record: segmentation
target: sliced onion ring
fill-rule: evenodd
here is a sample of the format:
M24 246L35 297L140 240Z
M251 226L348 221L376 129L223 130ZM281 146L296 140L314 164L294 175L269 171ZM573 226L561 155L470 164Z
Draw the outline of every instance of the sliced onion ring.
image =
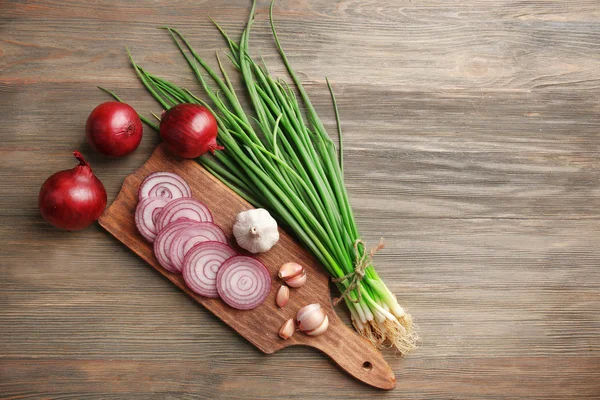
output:
M140 185L138 192L139 199L142 199L146 197L161 197L169 199L175 199L183 197L191 197L192 193L190 188L186 181L183 178L176 174L168 172L156 172L147 176Z
M215 241L227 244L227 237L217 225L209 222L193 222L193 224L176 233L175 237L170 245L169 254L171 265L178 272L182 271L184 258L193 246L199 243L209 241ZM168 229L170 225L164 229Z
M255 308L264 302L268 296L271 288L271 277L266 267L259 261L253 258L245 256L234 256L225 261L219 269L217 275L217 290L221 298L229 305L234 308L241 310L247 310Z
M219 296L216 286L216 278L218 270L226 260L236 255L236 253L232 248L225 244L213 241L210 241L197 244L191 248L184 259L182 273L184 280L189 288L196 293L203 296L213 298L218 298Z
M169 225L158 234L154 243L154 253L161 266L170 272L179 273L180 269L174 267L170 257L170 249L173 240L179 232L197 223L198 222L183 220L179 220Z
M157 216L167 204L170 200L160 197L146 197L139 202L136 208L135 215L135 220L136 226L140 234L150 243L154 242L158 232L156 225Z
M213 217L206 205L197 200L188 197L184 197L169 202L157 220L157 228L159 232L161 230L172 222L185 218L189 220L201 222L213 222Z

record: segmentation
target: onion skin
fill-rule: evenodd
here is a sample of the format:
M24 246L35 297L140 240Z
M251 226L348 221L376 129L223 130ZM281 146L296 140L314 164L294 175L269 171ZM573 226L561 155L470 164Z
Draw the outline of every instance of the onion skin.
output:
M143 129L142 123L138 115L132 107L124 103L113 101L103 103L96 107L89 116L86 123L86 138L91 147L102 154L114 157L119 157L124 156L134 151L139 145L142 139Z
M93 173L90 166L79 152L75 151L74 155L80 164L72 169L58 172L49 177L42 186L39 194L38 203L41 214L45 220L56 227L67 230L82 230L97 220L104 210L107 203L107 193L102 183Z
M216 141L218 131L216 119L210 111L205 107L195 104L184 103L173 107L166 111L162 116L159 129L160 135L168 150L179 157L186 158L196 158L209 151L213 152L224 148L218 145Z

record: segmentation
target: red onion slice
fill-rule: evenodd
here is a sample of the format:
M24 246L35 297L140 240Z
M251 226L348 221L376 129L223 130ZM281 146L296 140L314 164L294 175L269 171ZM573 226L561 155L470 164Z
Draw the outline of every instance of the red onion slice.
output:
M157 228L155 224L157 216L168 202L168 199L157 197L146 197L139 202L136 208L135 215L135 220L136 226L140 234L150 243L154 242L158 232Z
M175 199L183 197L191 197L192 193L190 187L184 179L174 173L166 172L156 172L147 176L141 184L138 193L139 200L148 197L162 197L168 199Z
M167 206L165 206L156 223L158 231L159 231L174 221L185 218L189 220L201 222L213 222L213 217L206 205L197 200L188 197L184 197L169 202Z
M226 260L236 255L235 251L225 244L218 242L210 241L197 244L189 251L184 259L182 273L184 280L189 288L196 293L203 296L213 298L218 298L219 296L216 286L216 278L218 270Z
M154 253L161 266L170 272L179 273L181 269L174 267L170 257L170 251L171 245L177 234L181 231L197 223L198 222L184 220L180 220L169 225L158 234L154 243Z
M193 222L190 226L178 232L172 242L169 251L171 266L180 273L183 266L183 261L186 255L194 245L202 242L211 241L221 242L222 243L227 244L227 238L221 229L215 224L208 222Z
M234 308L241 310L247 310L255 308L264 302L268 296L271 288L271 277L266 267L259 261L253 258L245 256L235 256L230 258L222 264L217 273L217 291L221 298L229 305Z

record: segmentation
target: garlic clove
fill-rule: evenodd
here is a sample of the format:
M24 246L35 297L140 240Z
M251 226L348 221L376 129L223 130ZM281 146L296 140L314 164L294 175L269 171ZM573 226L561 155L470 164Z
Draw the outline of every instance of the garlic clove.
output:
M279 270L278 274L279 278L285 280L292 277L305 273L304 268L300 264L293 262L287 262L282 265Z
M295 330L294 321L293 319L289 319L283 324L278 333L281 338L285 340L289 339L293 334Z
M290 292L288 287L283 285L282 285L278 291L276 297L276 303L279 308L283 308L287 304L289 300L289 296Z
M329 323L328 318L326 315L325 318L319 327L313 330L305 332L308 335L312 336L316 336L320 335L326 331L328 327Z
M303 274L292 277L285 280L286 284L294 288L298 288L302 286L306 283L307 277L307 276L304 272Z
M296 318L298 325L299 330L304 332L313 330L318 328L323 322L326 317L326 315L323 310L319 304L310 304L300 309L297 314Z

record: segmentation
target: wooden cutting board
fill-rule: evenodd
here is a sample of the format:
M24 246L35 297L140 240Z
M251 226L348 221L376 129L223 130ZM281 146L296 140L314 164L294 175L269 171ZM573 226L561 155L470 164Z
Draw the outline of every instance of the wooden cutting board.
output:
M236 214L253 207L214 177L195 161L172 158L159 144L149 160L133 174L127 177L117 198L99 219L99 224L186 293L266 354L270 354L289 346L307 346L317 348L327 355L344 370L357 379L372 386L383 389L393 389L396 383L394 374L380 352L367 340L363 338L339 319L332 306L328 281L328 277L314 257L280 228L280 240L271 250L256 257L266 265L272 275L272 287L268 299L260 306L250 311L241 311L233 309L220 300L202 297L189 290L180 275L171 273L161 267L154 255L152 245L146 242L137 231L134 220L134 211L138 202L137 194L140 183L149 174L158 171L168 171L180 175L189 183L194 197L207 205L213 214L214 222L227 234L231 246L242 255L246 253L236 245L231 233ZM322 336L310 337L298 332L286 341L279 338L278 330L287 319L292 318L301 307L313 303L322 304L330 320L329 328ZM291 290L289 303L282 311L275 305L275 295L281 284L276 274L282 263L294 261L305 266L309 278L303 287Z

